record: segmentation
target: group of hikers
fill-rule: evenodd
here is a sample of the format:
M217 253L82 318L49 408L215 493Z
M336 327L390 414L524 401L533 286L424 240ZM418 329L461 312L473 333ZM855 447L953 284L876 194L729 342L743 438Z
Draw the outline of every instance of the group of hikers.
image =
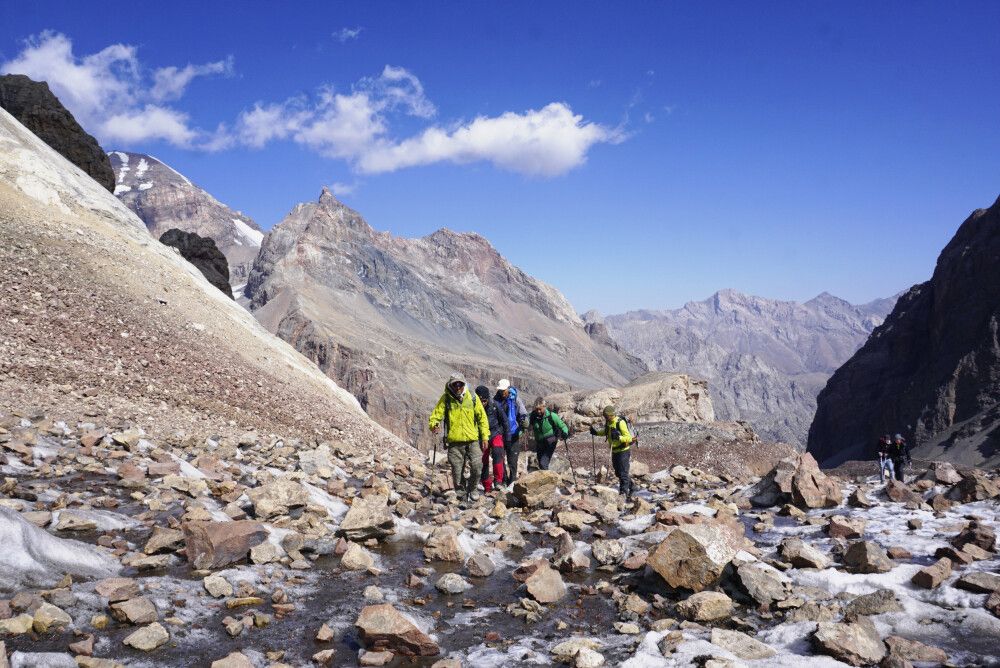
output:
M886 434L880 437L877 447L881 482L885 482L887 475L890 480L894 478L900 482L904 482L904 465L911 462L909 447L905 439L901 434L897 433L893 438Z
M547 407L543 396L533 402L531 413L527 411L517 389L505 378L498 382L493 394L487 386L480 385L470 392L463 375L456 373L451 375L442 394L429 418L429 427L435 435L442 427L456 498L462 495L473 501L480 499L478 484L487 494L504 486L511 490L517 475L522 444L521 437L530 427L539 469L548 470L560 440L566 441L570 435L570 429L559 415ZM633 489L629 473L630 446L634 440L627 421L618 415L613 406L606 406L603 411L604 425L590 425L590 434L605 437L611 449L612 464L619 481L619 492L630 499ZM470 476L465 476L466 464L469 468Z

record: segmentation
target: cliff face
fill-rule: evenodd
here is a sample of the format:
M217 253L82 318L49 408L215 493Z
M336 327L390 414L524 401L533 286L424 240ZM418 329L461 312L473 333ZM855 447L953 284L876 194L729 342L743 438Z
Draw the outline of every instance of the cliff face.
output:
M964 465L982 465L1000 463L1000 329L1000 199L988 209L975 211L963 224L939 256L932 278L905 293L883 325L876 329L858 353L838 369L819 396L816 415L809 432L809 449L823 464L836 464L845 460L868 457L878 434L902 432L912 440L916 456L945 459Z
M325 190L317 202L299 205L269 234L252 269L245 293L252 311L262 323L294 345L355 394L373 417L412 441L427 444L426 419L452 369L465 373L470 382L492 384L506 376L529 397L575 387L598 387L625 383L646 370L641 362L590 336L571 305L559 292L510 264L482 236L441 230L421 239L404 239L375 231L362 217Z
M885 299L858 306L824 293L805 303L770 300L725 289L706 300L688 303L680 309L665 311L637 311L606 317L605 322L610 333L627 350L643 359L651 369L686 373L708 380L716 415L722 420L749 420L763 438L804 447L809 425L815 411L815 398L832 372L854 352L889 311L894 299ZM594 315L588 314L588 322L599 322Z
M230 282L238 291L246 282L250 267L259 250L264 234L252 219L220 202L180 173L150 155L113 151L110 155L117 184L113 190L121 201L140 217L156 239L171 229L176 229L212 239L220 251L225 255L229 266Z
M36 82L24 75L11 74L0 76L0 106L7 111L20 123L73 164L80 168L107 190L115 191L115 180L110 161L94 137L88 134L49 89L46 82Z
M233 295L229 281L229 272L227 260L211 238L200 236L194 233L171 229L164 233L160 238L160 242L177 249L182 257L194 265L210 283L232 299Z

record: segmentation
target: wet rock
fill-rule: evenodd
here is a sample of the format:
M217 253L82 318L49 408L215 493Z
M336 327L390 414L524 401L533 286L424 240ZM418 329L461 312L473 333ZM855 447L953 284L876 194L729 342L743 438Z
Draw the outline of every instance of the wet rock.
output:
M567 593L567 588L558 571L551 568L545 561L544 565L540 565L525 581L528 593L536 601L543 604L554 603L562 599Z
M265 541L251 548L249 553L251 562L255 564L267 564L277 562L287 555L279 546L269 541Z
M211 575L203 578L203 587L209 594L215 598L231 597L234 593L234 587L225 578L219 575Z
M854 666L863 666L879 663L886 655L885 645L873 623L867 617L861 617L856 622L846 623L821 622L812 637L813 645L819 652Z
M933 564L923 568L916 572L911 579L911 582L917 586L928 589L932 589L936 588L950 576L952 572L952 562L946 558L941 558Z
M867 617L892 612L902 612L903 608L897 599L893 591L886 589L880 589L872 593L861 595L849 602L844 610L844 621L854 621L861 617Z
M45 602L35 610L32 621L32 629L37 633L45 633L51 630L64 628L72 624L72 617L57 606Z
M495 572L496 566L488 555L482 552L476 552L466 563L466 568L469 574L474 577L488 577Z
M557 514L557 525L568 531L579 532L589 524L596 522L598 518L593 515L587 513L576 511L562 511Z
M375 559L373 555L361 545L351 542L347 550L341 558L341 566L345 569L351 571L357 571L368 570L375 567Z
M625 550L621 543L615 539L597 539L592 544L592 555L597 562L602 565L613 565L621 563L625 557Z
M962 575L953 585L958 588L976 593L991 593L995 591L1000 591L1000 575L979 571L971 571Z
M264 526L254 521L240 520L241 521L221 522L199 521L182 523L182 527L185 537L185 548L188 561L197 569L210 569L219 568L246 558L251 548L265 541L269 535Z
M948 495L952 499L965 503L990 499L1000 496L1000 486L979 469L972 469L963 474L960 482L952 488Z
M797 538L785 538L780 544L779 549L780 558L798 568L814 568L822 570L830 566L830 559L818 549Z
M827 534L832 538L854 539L862 537L865 531L866 523L863 519L844 516L836 516L831 517L826 527Z
M703 622L715 621L730 616L733 609L733 601L723 593L712 591L702 591L692 595L677 604L678 613L690 621Z
M989 595L984 605L984 608L996 617L1000 618L1000 592L995 592Z
M367 648L377 651L387 650L408 656L433 656L441 653L438 645L409 619L399 612L390 604L381 604L364 607L355 623Z
M147 597L140 597L117 603L111 605L111 612L113 617L120 622L126 622L134 625L149 624L158 620L158 614L155 605Z
M428 537L423 550L424 554L428 559L459 563L464 562L467 556L459 542L457 530L450 526L441 526L434 529Z
M951 541L951 545L959 549L964 549L967 545L972 544L985 551L992 551L996 543L996 536L994 530L989 526L973 521L969 526L962 531Z
M899 636L890 635L885 640L890 656L904 660L922 663L945 664L948 660L948 654L940 649L915 640L906 639Z
M751 562L740 565L736 570L736 578L744 590L759 604L766 607L786 598L786 586L787 578L774 568L760 562Z
M598 651L601 647L601 642L588 638L572 638L556 645L552 650L552 655L558 662L570 664L577 668L585 666L591 666L595 668L604 665L604 657Z
M718 523L706 523L679 527L673 530L648 557L647 564L655 571L673 588L683 588L698 592L717 583L726 567L736 555L742 536L737 536L730 525Z
M147 626L138 629L124 639L123 644L139 650L148 652L154 650L169 641L170 637L166 629L159 622L155 622Z
M849 572L856 573L884 573L890 571L895 565L886 552L880 545L872 541L858 541L850 544L843 557L843 562Z
M95 589L96 593L105 598L111 603L127 600L139 596L140 590L138 582L131 578L109 578L96 582Z
M359 654L359 666L376 667L384 666L391 662L396 657L391 651L379 651L375 652L363 650Z
M766 659L776 655L776 651L767 645L739 631L712 628L711 643L728 651L745 660L755 660Z
M142 551L146 554L150 555L162 552L171 552L180 548L184 541L184 533L179 530L156 526Z
M452 595L464 593L473 587L472 585L456 573L448 573L439 578L434 587L443 593Z
M308 491L298 482L287 478L279 478L255 488L248 489L247 494L253 504L256 517L262 519L288 514L290 509L307 505L309 501Z
M7 619L0 619L0 635L18 635L26 633L32 630L34 621L33 616L26 613L21 614Z
M950 509L954 506L954 502L946 498L946 496L942 494L934 494L928 502L932 509L936 512L942 513Z
M337 531L337 535L352 541L362 542L371 538L380 539L391 535L396 531L392 515L388 507L388 497L381 494L376 494L368 497L356 497Z
M254 664L250 661L248 657L239 652L232 652L224 658L212 662L211 668L254 668Z

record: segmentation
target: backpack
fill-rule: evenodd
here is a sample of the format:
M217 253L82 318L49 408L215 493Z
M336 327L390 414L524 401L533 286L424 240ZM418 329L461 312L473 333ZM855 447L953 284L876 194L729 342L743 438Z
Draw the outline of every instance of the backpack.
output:
M616 428L620 430L619 426L621 422L624 422L627 430L632 438L630 445L638 445L639 437L633 426L627 418L623 416L618 416L618 423L616 423Z

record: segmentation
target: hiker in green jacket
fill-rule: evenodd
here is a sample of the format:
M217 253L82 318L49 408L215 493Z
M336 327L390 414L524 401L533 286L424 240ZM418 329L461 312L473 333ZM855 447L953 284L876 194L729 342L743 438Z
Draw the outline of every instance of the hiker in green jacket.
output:
M466 496L474 501L480 497L476 489L481 474L482 452L486 447L490 432L489 422L483 405L475 393L468 390L464 377L456 372L449 379L444 392L438 401L429 418L429 427L434 434L444 424L444 439L448 452L448 460L451 467L455 493ZM464 477L466 462L470 469L469 478Z
M543 397L538 397L534 403L534 407L529 421L532 427L536 445L536 452L539 468L543 470L547 470L560 438L567 438L569 434L569 429L560 417L554 412L547 409Z
M604 422L603 427L590 426L590 434L597 436L605 436L611 448L611 457L614 470L619 480L619 492L631 499L633 489L630 477L630 446L633 441L633 436L629 430L627 421L618 416L613 406L608 405L602 411Z

